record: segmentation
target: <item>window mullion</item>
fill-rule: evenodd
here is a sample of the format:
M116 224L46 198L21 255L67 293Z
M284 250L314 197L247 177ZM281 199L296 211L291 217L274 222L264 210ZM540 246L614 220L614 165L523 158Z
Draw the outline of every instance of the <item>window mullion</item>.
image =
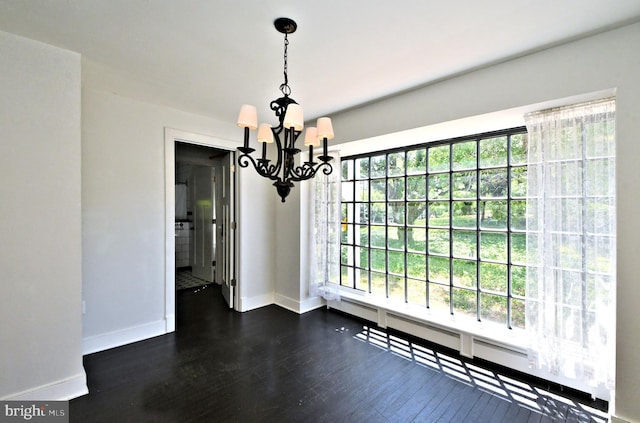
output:
M480 168L479 164L480 156L480 141L478 137L476 140L476 196L476 272L476 317L477 321L481 321L481 295L480 272L481 256L480 252L481 240L481 219L480 180L481 182L480 173Z
M507 184L506 188L507 196L506 194L507 202L507 218L506 222L507 226L507 273L507 325L508 329L512 329L512 293L511 266L512 262L511 257L512 246L511 227L511 176L512 178L511 171L511 134L507 138Z
M453 280L454 276L453 259L453 209L454 211L453 202L453 144L450 144L449 149L449 169L448 173L449 183L449 229L448 227L449 235L449 286L449 304L450 314L454 315L454 287Z
M384 203L384 216L385 238L385 284L385 298L389 299L389 229L389 162L389 154L385 154L385 173L384 177L385 183L384 190L385 194Z
M408 156L406 150L404 153L404 175L403 179L404 185L404 248L403 256L404 262L404 302L407 303L409 302L408 291L408 258L407 260L408 248L409 229L408 226L408 205L407 201L408 193L408 181L407 177L408 161Z

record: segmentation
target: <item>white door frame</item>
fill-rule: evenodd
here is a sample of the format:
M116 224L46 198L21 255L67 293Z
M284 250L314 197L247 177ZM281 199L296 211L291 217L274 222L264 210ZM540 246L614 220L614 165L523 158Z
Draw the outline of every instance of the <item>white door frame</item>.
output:
M239 146L237 142L200 134L165 127L164 131L165 145L165 329L167 333L175 331L175 215L175 142L177 141L200 145L224 150L233 151ZM237 299L232 309L238 310Z

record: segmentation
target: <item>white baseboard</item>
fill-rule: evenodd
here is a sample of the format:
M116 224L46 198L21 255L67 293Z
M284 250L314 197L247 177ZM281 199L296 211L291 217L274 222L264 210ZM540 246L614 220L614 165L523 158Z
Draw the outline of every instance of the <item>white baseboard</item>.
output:
M175 314L173 314L165 316L165 332L168 333L175 332Z
M615 415L611 415L610 418L610 422L613 423L631 423L633 422L614 416Z
M117 347L131 343L147 339L167 333L167 320L160 320L154 322L97 335L89 337L83 339L83 355L89 354Z
M86 373L82 369L82 372L70 378L54 382L34 388L2 398L0 400L27 401L65 401L85 395L88 393Z
M269 305L274 304L274 295L274 293L267 294L254 297L240 297L239 311L244 312L263 307Z
M328 303L321 297L312 297L306 299L300 303L300 314L305 313L314 310L318 308L325 307Z
M299 301L283 295L277 294L275 297L275 304L281 307L289 310L299 314L303 314L312 310L325 306L326 302L320 297L307 298L307 299L303 301Z
M274 299L275 304L281 307L294 312L300 314L300 302L294 299L285 296L280 294L276 294Z

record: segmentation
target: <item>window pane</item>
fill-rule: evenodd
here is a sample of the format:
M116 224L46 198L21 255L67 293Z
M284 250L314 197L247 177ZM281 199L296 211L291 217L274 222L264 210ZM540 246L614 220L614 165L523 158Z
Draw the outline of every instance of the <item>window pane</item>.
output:
M483 229L507 229L507 201L481 201L480 204L480 227Z
M371 201L384 201L386 198L386 180L371 180Z
M353 255L353 249L349 247L345 246L341 246L341 263L346 265L353 266L354 262Z
M512 327L523 329L525 328L525 301L520 299L511 299L512 306L511 311L512 322L511 323Z
M412 150L407 152L407 174L426 173L426 149L425 148L417 150Z
M507 323L507 298L502 296L494 295L485 293L481 293L481 319L487 321L499 323L503 325Z
M386 272L386 254L384 250L372 249L370 250L371 264L371 269L377 271Z
M480 170L480 187L479 192L481 198L503 198L507 196L507 169L499 169Z
M437 175L430 175L428 179L428 196L430 200L449 199L449 174L439 174Z
M427 207L425 202L407 202L407 224L414 226L425 226L425 215Z
M353 191L354 187L354 182L342 182L341 190L342 200L343 201L353 201L353 197L354 193Z
M449 202L430 202L428 205L428 226L433 227L449 227Z
M526 234L522 233L518 234L511 234L511 263L520 264L526 264Z
M473 169L477 167L477 145L475 141L466 142L458 143L452 145L453 155L453 170L458 170Z
M426 228L407 228L407 250L415 252L426 252Z
M482 289L506 294L507 280L507 265L480 262L480 285Z
M352 285L352 277L349 276L353 273L353 268L347 267L345 266L341 266L341 277L340 284L343 286L351 287Z
M404 277L390 276L388 278L388 299L400 302L404 302L405 296L404 288L405 290Z
M477 218L476 201L454 201L453 204L453 228L466 228L475 229L477 225Z
M477 278L476 274L477 266L477 261L454 259L453 262L453 282L455 286L460 286L470 288L476 288L476 284Z
M372 272L370 273L371 285L371 294L378 296L386 296L386 276L384 273Z
M611 158L604 158L606 159L590 160L586 161L586 170L585 187L587 196L615 196L615 159Z
M549 164L546 169L549 169L549 177L558 183L554 185L555 189L555 192L550 192L551 195L577 196L582 195L582 161L574 161L572 162L561 162L553 164Z
M341 221L344 222L353 223L354 219L354 217L353 213L354 207L353 203L347 203L343 202L342 204L341 211Z
M480 140L480 166L484 167L505 166L507 163L507 137L505 136Z
M448 286L444 286L437 284L429 283L429 308L435 310L439 310L448 312L449 310L450 295Z
M369 250L368 248L364 248L356 247L355 250L355 260L356 258L355 266L364 269L368 269L369 267Z
M388 242L388 248L399 250L404 250L405 236L405 228L402 226L398 227L389 227L387 232Z
M419 280L407 279L407 299L408 303L418 305L426 306L426 282L423 280Z
M450 276L449 260L448 258L429 256L428 263L429 281L433 282L437 282L449 284Z
M511 201L511 230L526 230L526 201Z
M358 181L355 185L355 201L369 201L369 182L367 181Z
M349 224L342 224L341 227L341 243L346 244L353 244L354 237L353 236L353 225Z
M355 225L355 241L356 245L364 246L368 246L369 240L368 242L369 228L367 225Z
M480 235L480 258L483 260L499 261L499 262L507 263L507 235L504 233L500 233L482 232Z
M355 213L354 218L356 223L368 223L369 219L369 204L365 203L358 203L356 204L355 205Z
M463 258L476 259L477 255L477 232L473 231L465 231L453 230L453 257Z
M356 172L355 177L356 175L356 179L367 179L369 176L369 158L361 158L355 160Z
M453 183L453 190L452 195L454 199L477 199L477 174L476 170L471 172L454 172L452 176L453 178L452 185Z
M613 226L613 222L609 218L614 209L615 200L612 198L597 198L590 198L586 200L586 209L585 224L588 232L599 234L611 234L615 232L615 228Z
M424 280L426 280L426 256L421 254L413 254L409 253L407 256L407 274L409 277Z
M383 226L370 226L370 238L371 246L376 247L382 247L382 248L386 247L386 228Z
M341 164L342 174L342 181L354 179L353 178L353 161L351 160L343 160Z
M405 196L404 197L405 187L404 182L404 178L394 178L388 180L387 189L387 196L388 200L404 200Z
M515 134L510 137L511 147L511 164L515 165L520 164L525 164L527 161L527 154L528 142L527 133L521 134Z
M405 221L405 202L395 202L393 203L388 203L388 208L387 212L388 220L388 224L393 225L404 225Z
M407 199L414 200L422 200L426 199L426 177L423 175L419 176L412 176L407 178L407 186L406 190L407 194Z
M367 292L369 288L368 285L369 272L364 270L355 269L355 281L356 285L355 288Z
M586 270L589 272L594 272L610 274L613 273L613 267L616 265L610 252L615 251L615 240L614 236L593 235L589 234L584 241L585 246L586 266Z
M526 197L527 187L527 167L515 167L511 169L511 197Z
M428 232L428 245L429 253L434 254L449 255L450 243L449 234L449 230L442 230L430 229Z
M511 276L512 294L517 295L523 297L525 296L526 276L527 272L527 268L523 266L511 266Z
M436 172L447 171L449 170L450 154L450 148L447 144L443 146L433 147L428 149L428 169L430 173Z
M475 318L477 317L477 292L465 289L454 288L453 295L453 301L454 313Z
M404 151L400 153L395 153L389 154L387 159L388 167L388 176L395 176L404 175L405 171L404 156L405 156Z
M386 210L385 203L371 203L371 223L386 224Z
M585 123L586 147L587 157L602 157L613 156L615 153L615 124L605 121L595 120L597 121Z
M387 253L388 259L388 272L393 274L400 275L404 275L404 252L399 252L390 251Z
M386 156L384 155L377 156L371 157L370 162L370 174L371 178L383 177L386 176Z

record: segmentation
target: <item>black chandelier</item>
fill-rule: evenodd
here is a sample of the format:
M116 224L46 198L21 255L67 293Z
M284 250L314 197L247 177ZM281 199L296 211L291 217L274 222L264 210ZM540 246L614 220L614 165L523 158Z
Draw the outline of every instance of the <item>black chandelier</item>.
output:
M270 107L274 112L279 121L278 126L274 127L266 123L257 124L257 118L256 107L251 105L242 105L237 122L238 126L244 128L244 146L237 149L241 152L238 158L238 164L242 167L247 167L251 162L258 174L273 181L282 202L284 202L295 182L312 179L321 168L324 175L329 175L332 171L332 167L329 161L333 158L327 154L327 142L334 137L331 120L327 117L318 118L316 127L307 127L304 139L304 145L309 147L309 160L296 167L295 156L301 151L294 146L304 127L303 113L302 108L295 100L289 97L291 90L288 84L287 65L287 47L289 43L287 35L296 31L297 25L294 21L288 18L279 18L274 21L274 26L279 32L284 34L284 81L279 88L284 96L270 102ZM249 131L258 128L257 141L262 143L262 157L255 160L251 153L256 150L249 146ZM267 157L267 144L275 142L277 151L277 160L274 165ZM323 148L322 155L318 156L319 163L313 161L313 147L319 147L321 139Z

